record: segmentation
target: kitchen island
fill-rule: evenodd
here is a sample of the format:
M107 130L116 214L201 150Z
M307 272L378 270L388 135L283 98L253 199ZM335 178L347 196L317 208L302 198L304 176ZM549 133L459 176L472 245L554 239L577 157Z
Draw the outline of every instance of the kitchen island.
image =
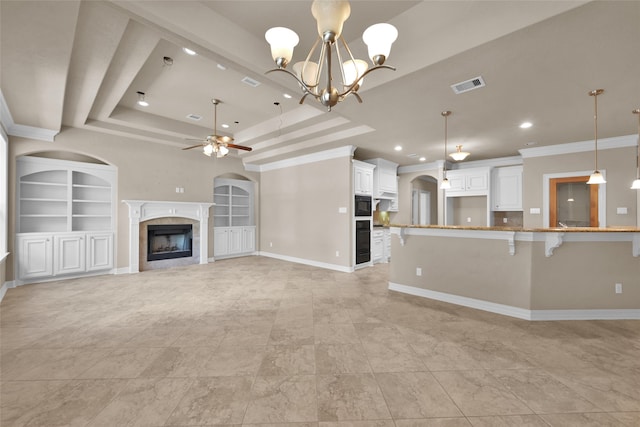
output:
M389 275L389 289L396 291L530 320L640 319L640 228L530 228L396 225L391 224L391 246L392 258Z

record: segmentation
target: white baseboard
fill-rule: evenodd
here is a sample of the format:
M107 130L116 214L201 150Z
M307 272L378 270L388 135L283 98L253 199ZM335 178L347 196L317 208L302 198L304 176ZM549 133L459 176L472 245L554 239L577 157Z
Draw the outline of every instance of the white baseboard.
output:
M15 282L13 281L6 281L0 288L0 303L8 290L15 287Z
M571 309L567 310L530 310L512 306L501 304L450 294L389 282L389 289L395 291L476 309L526 320L540 321L563 320L640 320L640 309L595 309L575 310Z
M130 267L126 266L128 267L117 268L113 270L115 271L112 273L116 275L125 274L129 274L130 272Z
M353 267L349 267L310 260L278 254L260 251L258 255L277 259L285 261L297 263L341 272L351 273L354 271Z

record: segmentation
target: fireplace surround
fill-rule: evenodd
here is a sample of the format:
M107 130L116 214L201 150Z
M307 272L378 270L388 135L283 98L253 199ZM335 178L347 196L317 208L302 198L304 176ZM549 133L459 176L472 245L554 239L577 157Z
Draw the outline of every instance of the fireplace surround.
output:
M122 200L127 204L129 211L129 265L128 272L133 273L139 272L141 263L140 254L141 250L140 241L146 239L146 232L141 240L140 227L141 222L153 220L154 225L158 223L157 219L171 218L170 223L176 223L175 218L185 218L193 220L193 252L199 254L199 264L208 264L208 234L209 210L213 203L186 202ZM146 262L146 258L142 261Z

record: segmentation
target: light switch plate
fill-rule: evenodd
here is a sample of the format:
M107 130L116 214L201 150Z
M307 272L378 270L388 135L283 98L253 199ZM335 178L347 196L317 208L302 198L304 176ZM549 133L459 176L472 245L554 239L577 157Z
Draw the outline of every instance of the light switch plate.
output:
M541 212L540 208L530 208L530 214L540 214Z
M617 214L621 215L625 215L629 213L628 212L627 207L617 207Z

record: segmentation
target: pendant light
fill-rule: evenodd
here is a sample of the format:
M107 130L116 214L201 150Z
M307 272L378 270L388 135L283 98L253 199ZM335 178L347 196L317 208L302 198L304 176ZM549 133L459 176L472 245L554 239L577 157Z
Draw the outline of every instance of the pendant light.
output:
M456 152L450 154L450 158L451 157L456 161L461 161L463 160L471 154L468 152L463 152L462 149L462 145L456 145Z
M444 158L443 175L443 179L439 188L445 190L451 188L451 185L446 175L447 169L446 165L447 153L447 132L448 128L447 123L448 116L453 113L450 111L444 111L440 114L444 117L445 128L444 137Z
M597 97L604 92L604 89L596 89L588 93L589 95L594 97L594 121L595 143L595 170L590 176L586 184L602 184L607 183L603 175L598 169L598 148L597 115Z
M638 116L638 138L637 145L636 166L636 178L633 182L630 188L633 189L640 190L640 108L631 111Z

